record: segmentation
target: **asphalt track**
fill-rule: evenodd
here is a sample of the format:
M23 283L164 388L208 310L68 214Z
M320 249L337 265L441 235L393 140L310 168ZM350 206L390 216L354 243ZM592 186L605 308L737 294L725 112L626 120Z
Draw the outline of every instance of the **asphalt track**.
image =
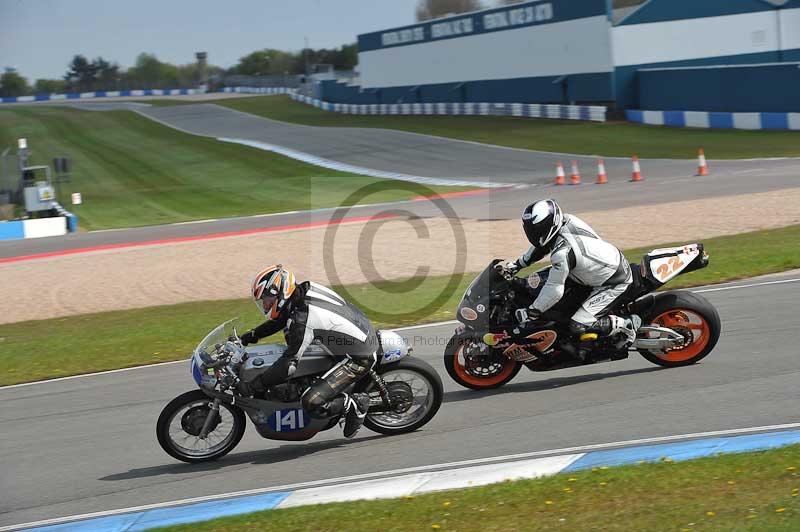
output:
M137 112L172 127L198 135L244 139L277 145L331 160L382 171L430 177L520 183L545 183L552 180L557 159L576 160L585 169L596 168L597 158L593 156L578 156L509 148L387 129L345 127L341 128L306 126L267 119L213 104L194 104L188 105L161 107L138 107ZM647 161L648 172L653 177L661 178L687 175L694 163L681 160L652 159ZM630 176L631 164L628 158L607 158L606 164L609 174ZM724 161L715 163L724 171L750 169L759 166L760 162Z
M314 127L275 121L212 104L197 104L168 107L156 107L134 102L100 102L96 103L52 103L97 111L120 109L131 110L169 126L194 134L269 143L330 160L388 172L464 180L493 180L527 186L508 190L494 190L482 195L446 199L457 217L477 219L509 219L518 217L524 205L539 197L555 197L568 211L581 212L792 188L800 185L800 158L710 161L712 175L703 178L691 177L696 170L695 161L656 159L641 161L646 181L629 184L630 164L629 159L605 158L610 183L603 186L594 186L596 158L501 147L386 129ZM73 234L62 237L0 242L0 258L133 242L141 242L318 222L331 219L334 208L322 210L215 220L199 223L152 226L123 230ZM577 159L582 169L584 186L552 187L555 162ZM440 208L426 200L393 204L419 216L442 216ZM386 205L355 207L350 215L366 216L386 210Z
M542 197L554 197L569 212L601 211L635 206L781 190L800 186L800 160L760 161L757 168L736 170L725 172L712 165L712 175L700 178L691 176L691 168L681 176L658 178L646 177L644 182L630 183L627 177L611 176L607 185L593 185L591 176L583 176L588 183L578 186L532 185L526 188L507 190L493 190L471 196L461 196L443 199L458 218L479 219L517 219L526 204ZM127 243L193 237L211 234L290 226L331 220L336 208L215 220L84 233L75 233L60 237L7 241L0 242L0 258ZM416 216L443 216L442 211L436 203L426 200L399 202L374 206L364 205L350 208L345 216L370 216L391 209L402 209Z
M18 387L1 388L0 479L0 526L109 509L407 467L640 438L797 422L800 418L796 407L800 394L796 384L800 376L796 335L796 302L800 294L800 281L729 289L757 281L744 281L712 288L706 295L717 307L723 322L722 337L714 352L699 365L663 371L637 356L618 362L542 374L524 371L501 391L479 393L458 388L445 375L446 401L437 417L421 431L400 437L382 437L366 430L353 441L344 440L336 428L306 443L281 443L260 439L251 428L238 448L226 458L211 465L193 466L175 462L158 447L153 430L159 410L172 397L194 387L185 362ZM441 352L453 326L441 325L402 332L415 345L416 355L432 363L442 375ZM798 278L796 272L760 281L785 281Z
M710 160L712 175L701 178L691 177L697 168L694 160L642 160L645 182L630 184L630 160L615 158L605 159L610 182L603 186L594 186L596 158L507 148L385 129L313 127L270 120L212 104L197 104L169 107L155 107L133 102L67 103L73 107L100 111L118 109L133 110L162 123L194 134L236 138L279 145L318 157L383 171L464 180L491 180L516 183L530 188L492 191L483 195L446 199L457 217L477 219L516 219L526 203L541 197L555 197L568 211L582 212L783 189L800 186L800 159L775 159L724 161ZM199 223L152 226L122 230L73 234L62 237L0 242L0 258L131 242L140 242L291 225L329 220L334 209L216 220ZM582 169L584 184L580 186L552 187L555 162L559 160L578 159ZM399 202L394 205L419 216L442 216L440 209L429 201ZM386 210L386 205L354 207L350 215L365 216Z

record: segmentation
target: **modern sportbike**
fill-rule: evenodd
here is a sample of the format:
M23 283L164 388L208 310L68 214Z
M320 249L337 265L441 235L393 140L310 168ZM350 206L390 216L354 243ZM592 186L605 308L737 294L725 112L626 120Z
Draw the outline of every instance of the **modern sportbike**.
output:
M444 352L444 364L450 377L464 387L478 390L497 388L511 381L524 366L533 371L546 371L627 358L630 350L636 350L649 361L664 367L686 366L698 362L712 351L720 336L720 318L715 308L699 294L681 290L652 293L677 276L706 267L709 259L702 244L690 244L685 246L652 250L638 264L632 263L633 283L608 312L620 316L639 315L643 321L632 347L621 337L602 338L592 332L576 338L569 331L570 318L588 296L591 289L568 281L563 298L537 321L520 324L515 317L515 309L529 307L549 277L548 267L525 278L504 274L497 258L470 284L457 309L457 319L461 322Z
M340 361L319 345L311 345L304 353L294 374L284 382L255 397L245 397L238 394L236 388L240 381L251 382L280 358L286 346L278 344L243 347L238 336L236 319L215 327L197 346L190 359L191 374L199 388L180 395L164 407L157 421L157 438L162 448L174 458L190 463L211 461L220 458L235 448L243 436L248 416L259 434L266 439L297 441L308 440L319 432L333 428L340 420L340 414L324 420L311 418L301 405L300 396L314 380L323 375ZM438 374L428 363L411 356L411 349L396 332L378 330L379 342L378 362L368 374L347 391L368 393L372 402L363 425L376 432L387 435L401 434L417 430L431 420L440 407L443 399L443 386Z

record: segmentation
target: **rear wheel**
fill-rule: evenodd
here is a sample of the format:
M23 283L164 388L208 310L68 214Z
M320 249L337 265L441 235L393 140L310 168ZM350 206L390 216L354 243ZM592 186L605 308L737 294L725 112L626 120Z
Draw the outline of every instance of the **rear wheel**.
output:
M438 411L443 401L443 385L435 369L426 362L412 357L408 357L395 362L379 366L376 372L383 378L395 409L391 411L368 413L364 420L364 426L375 432L387 435L395 435L415 431L430 421ZM377 391L373 383L363 391L372 392Z
M640 354L649 361L664 367L677 367L695 364L711 352L719 339L721 327L720 319L715 307L703 297L693 293L684 291L664 293L657 300L654 306L643 319L643 323L669 328L684 336L686 341L683 347L665 352L659 352L640 349Z
M475 390L483 390L501 387L513 379L521 369L522 364L498 353L482 342L476 339L453 337L447 345L444 355L444 363L446 370L452 379L462 386Z

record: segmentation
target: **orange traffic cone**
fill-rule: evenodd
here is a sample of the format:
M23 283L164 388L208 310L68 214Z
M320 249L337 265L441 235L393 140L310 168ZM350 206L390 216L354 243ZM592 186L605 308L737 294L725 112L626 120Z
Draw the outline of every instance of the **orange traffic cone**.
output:
M638 182L643 180L640 164L637 156L633 154L632 160L633 170L631 182Z
M709 172L704 150L700 147L698 154L698 169L697 176L708 176Z
M578 167L577 161L573 160L571 170L570 185L577 185L581 184L581 178Z
M562 161L558 161L557 166L557 174L556 179L554 185L565 185L565 173Z
M607 176L605 167L603 159L599 159L598 164L598 176L596 184L607 184Z

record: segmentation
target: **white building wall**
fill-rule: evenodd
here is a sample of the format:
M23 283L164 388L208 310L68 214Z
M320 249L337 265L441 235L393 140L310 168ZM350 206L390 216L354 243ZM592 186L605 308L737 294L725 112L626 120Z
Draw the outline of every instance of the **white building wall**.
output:
M613 71L609 27L609 22L604 15L568 21L472 35L437 41L359 52L359 66L362 86L366 88L544 76L553 76L578 73L600 73Z
M781 23L781 32L782 50L800 49L800 8L795 9L786 9L780 11Z
M652 23L625 25L614 27L612 33L614 64L619 67L624 66L699 59L711 57L770 52L778 51L778 16L776 11L763 12ZM784 14L784 49L791 38L800 43L800 10L784 10L794 14L787 19Z

